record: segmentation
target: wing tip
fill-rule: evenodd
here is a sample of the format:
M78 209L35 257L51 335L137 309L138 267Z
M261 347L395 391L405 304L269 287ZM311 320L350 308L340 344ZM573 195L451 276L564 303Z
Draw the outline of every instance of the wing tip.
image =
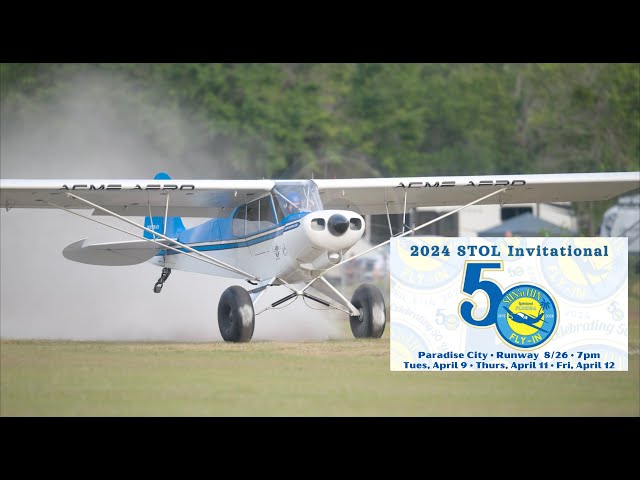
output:
M66 258L70 258L66 255L71 253L82 249L87 239L88 238L84 238L84 239L79 240L68 245L63 249L63 254Z

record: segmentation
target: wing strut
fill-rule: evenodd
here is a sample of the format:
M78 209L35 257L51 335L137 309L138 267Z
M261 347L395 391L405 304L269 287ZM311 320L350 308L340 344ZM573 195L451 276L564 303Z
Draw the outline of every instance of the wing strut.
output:
M149 218L151 222L153 218L151 211L151 208L149 200L148 202ZM154 239L156 238L155 231L154 232L152 238Z
M66 195L102 211L136 227L155 235L191 252L196 255L199 259L204 260L206 259L209 263L213 263L219 267L233 272L252 280L260 282L262 279L243 271L226 263L211 257L187 245L170 238L160 233L158 233L134 222L111 211L67 191ZM166 244L164 248L169 248Z
M169 200L169 193L167 193L167 198L165 211L164 226L163 230L163 234L166 235L167 223L168 218Z
M404 204L403 209L402 230L403 235L405 231L406 221L406 210L407 194L407 190L405 187L404 192Z
M388 223L390 235L390 237L393 237L393 232L391 224L389 211L388 206L389 202L385 201L386 214L387 216Z

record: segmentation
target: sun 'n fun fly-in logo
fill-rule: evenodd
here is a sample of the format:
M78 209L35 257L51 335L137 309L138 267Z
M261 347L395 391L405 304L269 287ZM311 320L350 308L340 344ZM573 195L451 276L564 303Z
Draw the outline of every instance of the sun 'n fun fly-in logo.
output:
M511 288L503 294L497 314L496 323L497 331L505 342L514 347L527 349L538 347L550 340L556 329L558 312L556 304L552 297L543 289L537 286L529 284L523 284Z
M558 319L558 307L551 295L542 287L529 283L519 284L503 291L499 284L486 277L485 273L503 271L503 261L482 262L466 262L462 282L462 293L468 298L460 303L459 308L460 317L469 325L475 327L489 327L495 325L499 335L504 342L513 347L527 349L539 347L547 342L555 332ZM477 291L483 291L488 299L487 309L480 308L473 299ZM479 314L486 313L478 317L474 316L474 311Z

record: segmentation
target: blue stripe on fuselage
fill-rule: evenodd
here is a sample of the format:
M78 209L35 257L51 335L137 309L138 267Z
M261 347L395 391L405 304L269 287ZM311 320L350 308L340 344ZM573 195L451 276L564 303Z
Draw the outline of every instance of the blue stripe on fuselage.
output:
M281 229L281 225L276 226L277 230L249 240L240 240L236 242L231 242L222 244L216 243L209 245L203 245L191 247L195 250L200 251L205 251L220 250L236 248L246 247L264 242L277 237L284 233L300 226L300 222L296 222L290 223ZM171 250L161 250L156 256L172 255L189 252L186 248L178 248L179 252ZM284 220L290 220L292 216L291 216ZM194 244L185 244L190 246Z

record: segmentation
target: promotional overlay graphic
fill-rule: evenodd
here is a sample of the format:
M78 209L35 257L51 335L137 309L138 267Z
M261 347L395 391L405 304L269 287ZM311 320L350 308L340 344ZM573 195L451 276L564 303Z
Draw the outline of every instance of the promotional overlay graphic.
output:
M628 371L628 239L624 237L526 237L476 237L460 238L438 237L407 237L393 239L391 244L390 331L390 370L398 371Z

